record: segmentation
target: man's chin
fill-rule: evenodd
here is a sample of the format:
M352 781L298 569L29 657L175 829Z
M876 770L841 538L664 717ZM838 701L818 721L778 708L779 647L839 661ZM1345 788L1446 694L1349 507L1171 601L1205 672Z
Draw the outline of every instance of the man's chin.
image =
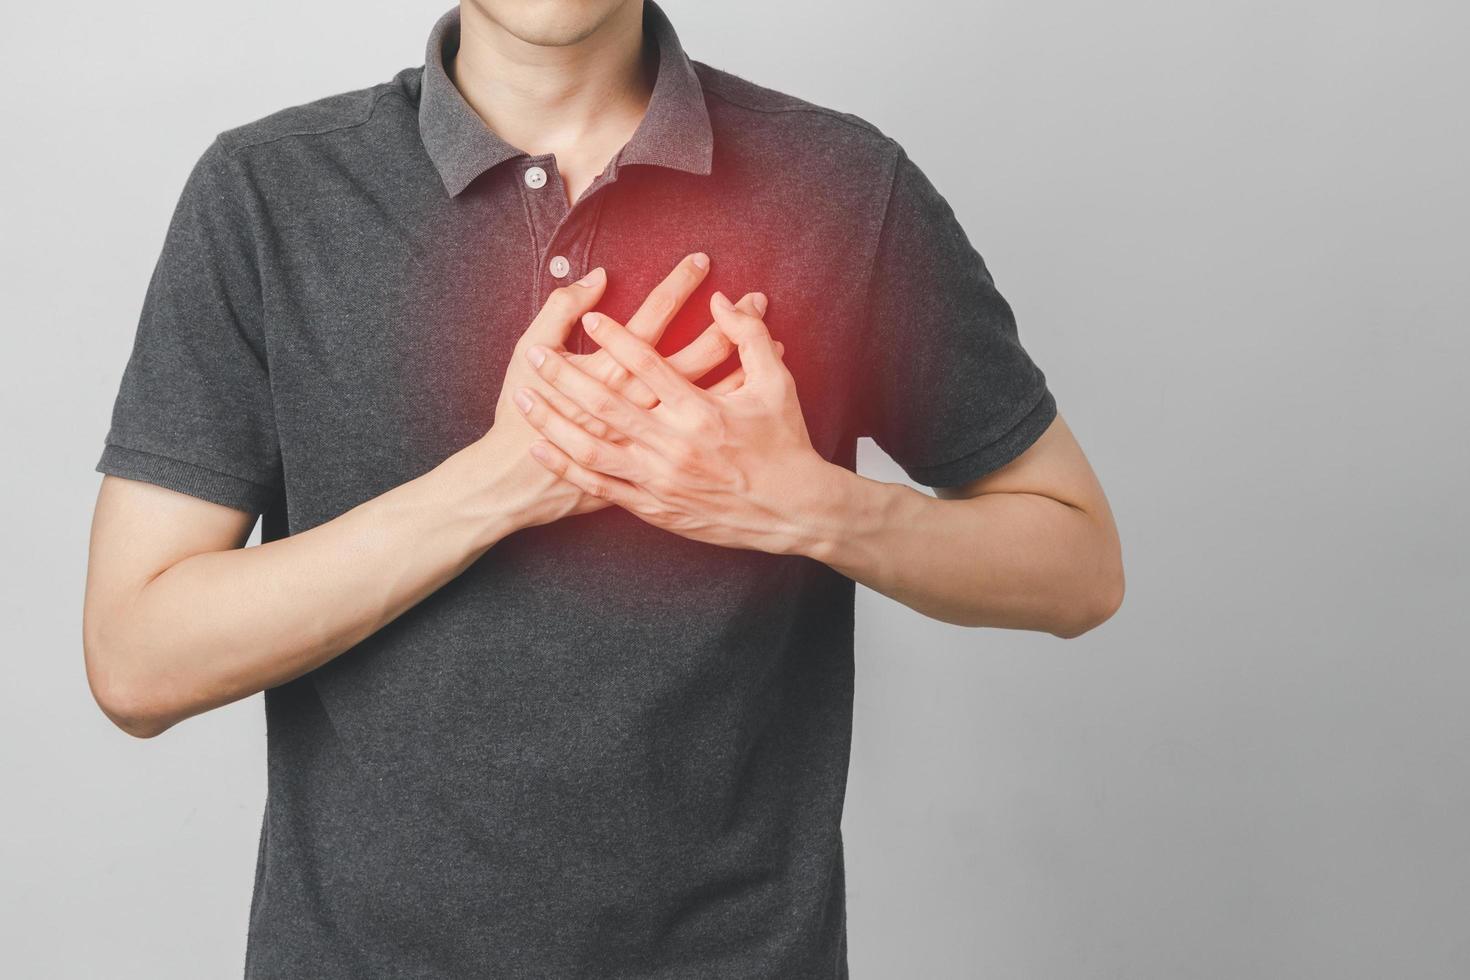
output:
M630 0L468 0L481 14L524 43L544 47L565 47L581 43L598 31L619 7Z

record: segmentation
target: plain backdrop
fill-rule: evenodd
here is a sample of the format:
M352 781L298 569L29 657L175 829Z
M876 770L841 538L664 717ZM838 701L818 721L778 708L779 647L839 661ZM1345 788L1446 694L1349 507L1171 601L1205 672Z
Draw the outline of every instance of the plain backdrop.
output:
M951 202L1016 312L1022 334L1108 491L1124 538L1129 588L1123 611L1082 639L949 627L860 589L856 730L846 820L853 977L1165 980L1256 978L1462 978L1470 976L1470 692L1466 434L1470 299L1467 7L1447 0L986 2L811 0L665 3L692 58L867 119L901 142ZM3 237L3 675L0 691L0 974L13 977L203 978L239 975L264 791L264 720L258 696L139 742L111 728L84 684L79 615L96 460L151 268L186 173L215 133L292 104L381 81L422 59L424 37L449 0L79 3L7 3L0 17L0 233ZM864 472L897 481L894 465L865 443Z

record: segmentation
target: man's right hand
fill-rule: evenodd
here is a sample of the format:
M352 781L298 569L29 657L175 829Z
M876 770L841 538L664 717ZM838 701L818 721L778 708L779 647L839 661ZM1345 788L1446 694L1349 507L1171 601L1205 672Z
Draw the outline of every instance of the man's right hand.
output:
M498 405L492 430L430 471L316 526L249 548L243 547L258 515L152 484L108 475L103 479L94 516L85 601L83 638L89 684L105 714L127 732L142 737L156 735L185 718L299 677L359 643L456 576L514 530L606 505L552 474L527 454L537 434L513 404ZM606 282L598 277L556 290L516 347L501 394L504 401L523 385L556 394L525 362L524 351L534 343L560 350L577 320L601 298ZM707 272L690 255L652 292L628 325L654 343ZM725 360L730 344L714 325L669 359L687 378L697 379ZM600 351L575 357L578 366L647 408L657 399ZM741 300L749 311L762 312L765 298L753 293ZM741 383L739 370L710 388L716 392Z
M512 508L516 527L549 523L567 515L591 512L608 504L555 477L529 457L527 450L539 436L511 402L515 390L529 385L545 395L558 409L614 443L624 439L620 433L612 432L546 383L526 363L524 352L536 344L564 353L570 361L642 407L653 407L658 400L651 390L600 350L584 354L566 352L565 344L578 320L597 305L606 288L606 272L598 267L581 280L554 290L515 347L497 402L493 427L468 452L480 461L488 477ZM685 257L660 284L651 291L626 325L629 330L652 345L657 343L681 307L708 274L709 260L702 252ZM712 323L701 334L667 360L690 381L697 380L724 361L733 349L727 337ZM747 293L736 305L744 311L763 316L767 299L760 293ZM716 391L737 387L743 378L739 368L710 388Z

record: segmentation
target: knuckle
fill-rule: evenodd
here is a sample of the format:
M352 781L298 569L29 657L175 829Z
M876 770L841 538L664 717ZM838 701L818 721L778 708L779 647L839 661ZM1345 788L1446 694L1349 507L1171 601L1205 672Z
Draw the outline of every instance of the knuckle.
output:
M618 414L619 406L617 399L610 394L604 394L595 398L591 408L593 415L599 418L610 418Z
M644 409L653 409L658 403L658 398L647 386L640 383L635 385L630 385L623 393L624 397L633 404Z
M704 342L704 348L701 352L701 358L713 364L717 364L725 359L734 348L730 340L722 332L714 331Z
M714 440L723 434L723 421L716 410L703 406L693 415L692 424L693 430L698 437L704 440Z
M596 469L601 460L601 454L595 443L589 443L578 448L575 455L577 462L585 468Z
M605 438L609 428L599 419L584 412L579 412L574 420L576 424L583 428L592 435L599 438Z
M635 373L650 373L656 370L661 359L654 349L646 345L641 345L632 351L630 357L631 365Z
M621 365L613 362L604 370L604 380L606 384L616 390L620 389L632 379L630 372Z

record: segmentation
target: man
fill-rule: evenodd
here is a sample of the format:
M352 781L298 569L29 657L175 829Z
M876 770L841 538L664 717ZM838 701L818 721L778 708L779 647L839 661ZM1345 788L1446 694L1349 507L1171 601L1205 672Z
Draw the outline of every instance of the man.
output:
M249 922L248 977L845 977L846 965L841 818L850 738L854 580L947 622L1079 635L1109 617L1122 599L1120 548L1105 499L993 282L940 194L894 142L859 118L818 107L690 61L654 0L469 0L433 28L423 68L221 133L188 179L149 289L102 458L83 631L89 678L100 707L126 732L149 737L207 710L265 690L270 780ZM869 434L937 497L855 475L855 441ZM264 543L242 548L258 515Z

